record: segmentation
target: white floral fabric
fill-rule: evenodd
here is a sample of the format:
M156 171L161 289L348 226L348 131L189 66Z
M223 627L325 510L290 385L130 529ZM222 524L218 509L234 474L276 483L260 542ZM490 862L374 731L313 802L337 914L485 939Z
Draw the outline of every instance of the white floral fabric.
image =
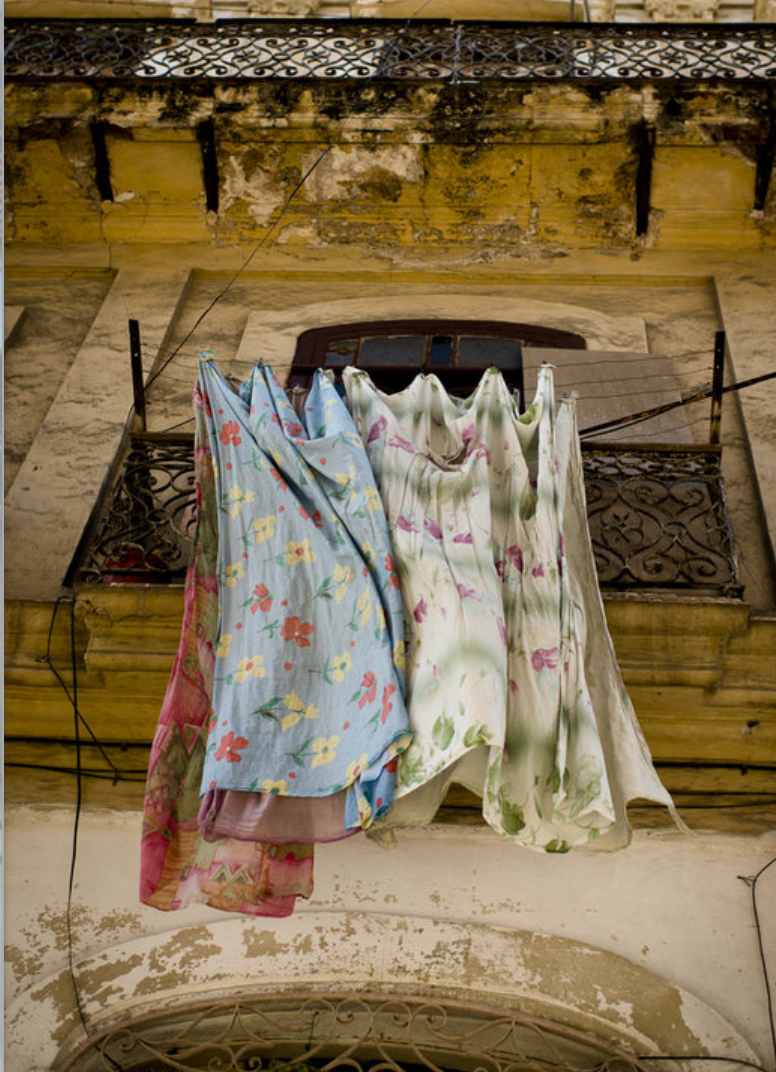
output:
M558 853L583 844L614 848L628 842L627 800L638 797L673 806L659 780L621 679L605 622L588 535L574 400L562 401L556 420L551 367L540 371L536 398L521 417L499 370L488 370L469 399L451 398L435 376L418 377L406 391L387 396L375 388L367 374L346 368L344 378L350 407L368 454L388 519L405 610L407 698L413 741L401 759L393 807L381 824L427 823L434 816L450 783L456 781L482 796L484 817L494 830L525 845Z

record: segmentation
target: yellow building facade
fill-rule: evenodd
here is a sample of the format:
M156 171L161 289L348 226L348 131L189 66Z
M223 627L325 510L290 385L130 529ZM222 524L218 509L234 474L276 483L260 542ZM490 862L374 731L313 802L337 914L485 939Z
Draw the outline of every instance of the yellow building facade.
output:
M295 1060L316 1068L349 1052L365 1071L380 1053L391 1066L592 1068L606 1061L692 1070L715 1058L774 1065L748 878L775 857L776 651L776 445L772 420L776 342L776 192L773 182L775 32L768 22L716 23L698 9L695 23L545 21L548 11L487 11L487 23L455 10L413 12L388 3L340 9L239 11L241 22L210 22L219 10L190 9L201 21L148 21L150 5L68 22L30 18L10 22L6 83L6 547L7 1069L205 1069L221 1031L234 1070L260 1052L277 1067ZM704 400L587 439L585 454L591 529L617 659L660 774L693 834L674 831L656 808L633 807L634 843L620 853L549 857L503 842L477 820L476 800L455 790L430 828L399 832L393 849L360 837L320 848L314 897L287 920L253 920L196 906L170 916L139 905L136 897L143 773L180 630L190 397L199 350L213 349L222 368L240 377L261 356L287 377L302 333L338 325L406 321L516 324L574 333L584 350L523 348L528 391L542 355L554 361L559 388L579 392L582 428L701 394ZM708 419L716 333L724 332L724 383L758 381L722 396L719 443ZM128 322L139 324L146 421L135 413ZM776 904L776 866L756 883L762 920ZM140 537L138 512L153 489L155 514ZM776 957L776 931L761 927L766 956ZM139 550L143 568L130 570L120 548ZM74 817L79 840L69 902ZM252 1031L265 1048L239 1053ZM129 487L136 459L147 483ZM132 517L118 524L125 492ZM84 720L75 733L73 692ZM605 573L624 546L622 569Z

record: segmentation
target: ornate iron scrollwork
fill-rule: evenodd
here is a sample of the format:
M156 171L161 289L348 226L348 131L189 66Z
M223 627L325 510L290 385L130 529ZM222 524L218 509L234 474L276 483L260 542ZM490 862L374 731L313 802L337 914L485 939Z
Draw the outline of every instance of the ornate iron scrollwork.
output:
M209 24L186 21L56 20L9 20L6 26L5 76L7 80L218 81L254 81L270 79L381 79L462 83L513 80L764 80L776 78L776 27L770 24L716 25L515 24L476 22L361 20L225 20Z
M623 589L667 589L740 596L732 533L728 522L720 465L720 450L684 451L678 449L630 448L586 450L584 457L585 481L591 538L601 587Z
M619 590L660 590L733 596L740 594L733 539L727 515L718 449L611 447L584 448L583 459L591 539L601 588ZM185 574L194 514L192 440L185 436L159 438L149 435L133 439L116 476L112 495L94 529L94 536L76 575L79 580L112 583L181 583Z
M108 506L99 520L87 554L78 574L80 580L112 583L174 583L182 581L187 567L195 518L194 475L191 436L159 439L145 436L132 440L125 458L119 469Z
M483 1072L647 1072L648 1066L633 1055L572 1028L507 1009L444 1000L355 994L324 996L292 994L213 1004L174 1015L149 1017L93 1037L85 1048L58 1069L62 1072L105 1072L112 1069L193 1072L209 1069L230 1072L329 1072L339 1068L357 1072L463 1072L476 1068Z

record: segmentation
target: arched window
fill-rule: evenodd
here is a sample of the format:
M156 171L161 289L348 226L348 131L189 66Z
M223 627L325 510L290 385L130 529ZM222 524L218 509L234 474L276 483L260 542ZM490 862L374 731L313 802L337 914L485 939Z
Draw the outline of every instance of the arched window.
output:
M535 325L494 321L434 319L401 320L361 322L311 329L299 336L288 385L308 386L314 369L331 368L339 379L342 368L351 365L366 370L377 386L386 391L401 390L419 373L434 373L452 391L468 393L475 388L483 369L494 366L502 370L508 383L523 398L523 346L580 350L586 347L584 337L571 332Z

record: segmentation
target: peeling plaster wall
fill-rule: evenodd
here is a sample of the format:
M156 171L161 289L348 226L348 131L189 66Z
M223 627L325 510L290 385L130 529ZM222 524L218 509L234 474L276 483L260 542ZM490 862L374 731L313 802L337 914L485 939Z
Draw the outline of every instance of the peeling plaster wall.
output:
M398 833L398 846L389 850L360 837L320 848L316 860L316 892L289 920L264 921L223 914L200 905L168 915L137 905L139 815L88 811L82 817L72 918L74 961L86 1018L95 1030L103 1022L204 997L313 985L327 991L345 988L441 988L446 994L477 993L486 1001L502 995L515 1006L652 1051L731 1053L768 1063L768 1032L748 887L737 876L754 874L776 851L776 837L742 838L666 833L638 834L628 850L610 855L580 853L561 858L517 848L487 832L442 827ZM72 817L71 809L10 809L6 841L7 1071L21 1072L48 1067L59 1046L81 1041L66 963L65 901ZM759 892L766 950L776 956L776 881L763 878Z
M576 249L604 248L633 256L649 249L772 249L776 195L754 210L756 152L766 137L768 100L763 87L504 85L383 84L358 88L290 81L242 86L9 86L7 94L9 234L16 242L232 242L256 239L327 146L331 145L279 222L275 241L299 253L352 247L395 267L405 262L409 251L423 259L445 257L459 264L498 263L515 256L552 262ZM655 125L650 224L645 234L636 234L634 208L638 165L637 128L644 119ZM207 212L195 126L204 119L213 120L222 198L218 213ZM101 204L93 176L94 158L86 121L103 121L115 198Z

